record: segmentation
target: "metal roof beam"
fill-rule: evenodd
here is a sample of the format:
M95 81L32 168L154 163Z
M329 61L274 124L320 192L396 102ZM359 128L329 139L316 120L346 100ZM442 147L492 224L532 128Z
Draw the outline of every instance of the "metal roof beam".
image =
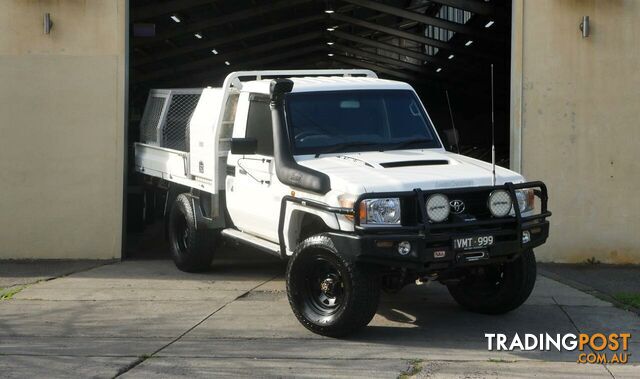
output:
M283 39L268 43L261 44L244 49L237 50L223 54L219 54L214 56L185 63L176 68L169 68L152 71L146 74L142 74L136 78L136 81L148 81L171 75L178 75L200 69L205 69L216 63L222 63L225 61L233 62L236 58L241 58L245 56L263 52L268 52L273 49L289 46L314 40L319 40L322 36L322 32L311 32ZM323 44L317 43L318 47Z
M284 52L279 52L262 57L243 61L239 64L235 64L229 67L223 65L220 69L208 70L205 72L199 72L183 76L178 79L172 79L162 82L163 84L172 85L181 85L186 82L196 80L206 80L215 76L216 75L223 75L230 72L245 69L255 70L256 66L268 64L307 55L325 49L322 45L314 44L306 47L288 50ZM304 60L311 59L305 56Z
M134 67L138 67L150 63L181 55L188 54L195 51L212 49L216 47L227 43L236 42L245 39L259 36L281 30L302 25L308 24L322 20L326 17L322 15L315 15L308 17L294 19L286 22L278 23L264 27L250 30L242 33L238 33L230 35L224 35L220 37L206 38L199 42L185 46L170 50L166 50L159 53L155 53L148 57L134 60Z
M180 11L186 9L213 2L213 0L175 0L161 3L155 2L145 6L131 8L131 21L136 22L156 17L163 15Z
M484 30L466 25L449 21L434 17L424 15L424 14L388 5L370 0L341 0L345 2L399 17L450 30L459 33L485 38L499 38Z
M230 14L220 16L189 24L187 23L182 23L173 29L155 37L136 40L134 45L142 45L156 43L168 39L191 33L200 32L213 27L229 23L263 15L267 13L291 7L297 5L310 2L313 0L284 0L273 3L268 1L266 4L249 8Z
M455 46L451 43L429 38L422 35L419 35L392 27L378 24L355 18L339 14L334 14L330 17L336 20L347 23L390 36L404 39L420 43L458 54L470 56L475 58L490 59L490 57L486 54L474 52Z
M332 36L359 44L366 45L384 50L390 51L404 56L427 61L434 61L434 57L418 51L408 49L398 46L385 43L336 30L331 33Z
M384 67L371 63L352 58L341 56L334 56L330 59L340 62L345 63L349 65L373 70L373 71L386 74L397 78L413 82L420 82L424 83L424 79L415 76L404 72Z
M374 61L375 62L388 64L396 67L413 71L423 74L431 74L424 65L418 65L400 60L392 58L379 55L375 53L342 45L340 44L335 44L330 48L332 49L357 56Z
M481 15L490 15L495 13L495 8L491 4L484 2L469 0L430 0L432 2L453 7L456 8L469 11Z

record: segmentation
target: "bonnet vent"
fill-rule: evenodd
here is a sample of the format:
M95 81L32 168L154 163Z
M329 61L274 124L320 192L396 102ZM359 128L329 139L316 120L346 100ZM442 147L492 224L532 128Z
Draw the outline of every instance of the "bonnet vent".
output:
M402 161L392 162L380 163L381 166L385 168L407 167L416 166L424 166L441 165L445 165L449 164L449 160L415 160L413 161Z

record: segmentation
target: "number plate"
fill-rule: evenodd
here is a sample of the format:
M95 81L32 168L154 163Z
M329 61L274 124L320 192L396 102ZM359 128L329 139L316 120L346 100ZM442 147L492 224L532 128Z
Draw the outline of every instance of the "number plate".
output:
M457 238L453 239L453 248L456 250L467 250L483 248L494 245L494 236L484 236L477 236L461 238Z

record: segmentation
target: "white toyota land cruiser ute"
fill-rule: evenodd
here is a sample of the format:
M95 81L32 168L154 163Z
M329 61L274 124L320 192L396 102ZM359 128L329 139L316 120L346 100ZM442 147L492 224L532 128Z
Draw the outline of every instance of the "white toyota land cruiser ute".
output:
M546 187L542 182L526 182L520 174L498 167L493 175L491 164L445 151L425 108L411 86L402 82L379 79L369 70L240 71L228 75L222 88L151 90L141 124L142 142L135 145L136 170L143 174L150 196L163 199L167 234L176 267L188 272L208 269L221 240L235 240L288 260L286 274L287 294L294 314L306 328L321 335L342 336L367 325L376 312L381 289L393 291L416 281L440 281L463 308L492 315L507 312L521 305L530 295L536 279L536 262L532 249L546 242L549 230Z

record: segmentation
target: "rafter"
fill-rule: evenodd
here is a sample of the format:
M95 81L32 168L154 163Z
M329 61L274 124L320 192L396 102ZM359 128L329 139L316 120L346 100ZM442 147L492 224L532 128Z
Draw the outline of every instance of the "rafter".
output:
M216 55L202 59L188 62L181 65L177 68L170 68L155 70L137 77L137 81L148 81L172 75L178 75L202 69L206 69L212 65L218 63L222 63L227 60L232 62L237 59L259 53L268 52L275 49L294 45L315 40L319 40L322 36L322 32L311 32L275 41L254 46L244 49L237 50L223 54ZM317 45L322 46L319 42Z
M410 70L422 74L430 75L431 74L424 65L418 65L404 61L379 55L375 53L355 48L350 47L340 44L333 44L330 49L337 51L350 54L354 56L364 58L375 62L387 64L399 68Z
M135 7L131 7L131 21L136 22L149 19L155 17L180 11L213 2L213 0L171 0L173 1L161 2L163 3L153 2L145 6Z
M213 27L229 23L263 15L267 13L291 7L297 5L310 2L313 0L283 0L273 3L268 1L266 4L249 8L230 14L220 16L189 24L179 25L178 27L152 38L146 38L135 41L135 45L143 45L156 43L168 39L191 33L200 32Z
M383 73L397 78L414 82L418 82L423 83L426 81L422 78L397 70L380 66L375 64L352 58L348 57L340 56L337 55L330 58L333 60L357 67L369 69L379 73Z
M231 66L222 66L221 68L209 70L205 72L198 72L187 75L177 79L170 79L161 82L166 85L182 85L186 82L190 82L209 79L218 75L223 75L229 72L245 69L254 69L259 66L287 60L293 62L288 60L301 56L305 56L304 60L308 59L305 57L316 52L326 50L323 46L318 44L314 44L306 47L287 50L283 52L279 52L258 58L244 60L239 64L235 64Z
M332 14L330 18L343 22L381 33L391 36L408 40L420 43L458 54L469 55L479 57L485 59L489 58L486 54L471 52L467 49L466 50L455 46L450 42L445 42L409 32L393 27L386 26L355 18L340 14Z
M203 51L211 49L227 43L237 42L246 39L263 35L277 31L308 24L317 22L324 19L324 15L313 15L308 17L294 19L286 22L277 23L264 27L253 29L240 33L210 38L208 36L205 40L174 49L162 51L154 54L146 58L136 59L134 62L134 67L138 67L150 63L182 55L191 53L195 51Z
M465 10L481 15L490 15L495 13L494 6L485 2L476 1L470 0L430 0L433 2L444 5L450 6L456 8Z
M345 2L399 17L446 29L463 34L472 35L476 37L487 38L491 37L491 33L489 33L484 30L466 25L445 20L438 18L425 15L424 14L388 5L370 0L343 0Z
M366 38L340 31L335 31L330 34L337 38L372 47L393 52L400 55L426 61L433 61L434 57L415 50L408 49L398 46L389 44Z

